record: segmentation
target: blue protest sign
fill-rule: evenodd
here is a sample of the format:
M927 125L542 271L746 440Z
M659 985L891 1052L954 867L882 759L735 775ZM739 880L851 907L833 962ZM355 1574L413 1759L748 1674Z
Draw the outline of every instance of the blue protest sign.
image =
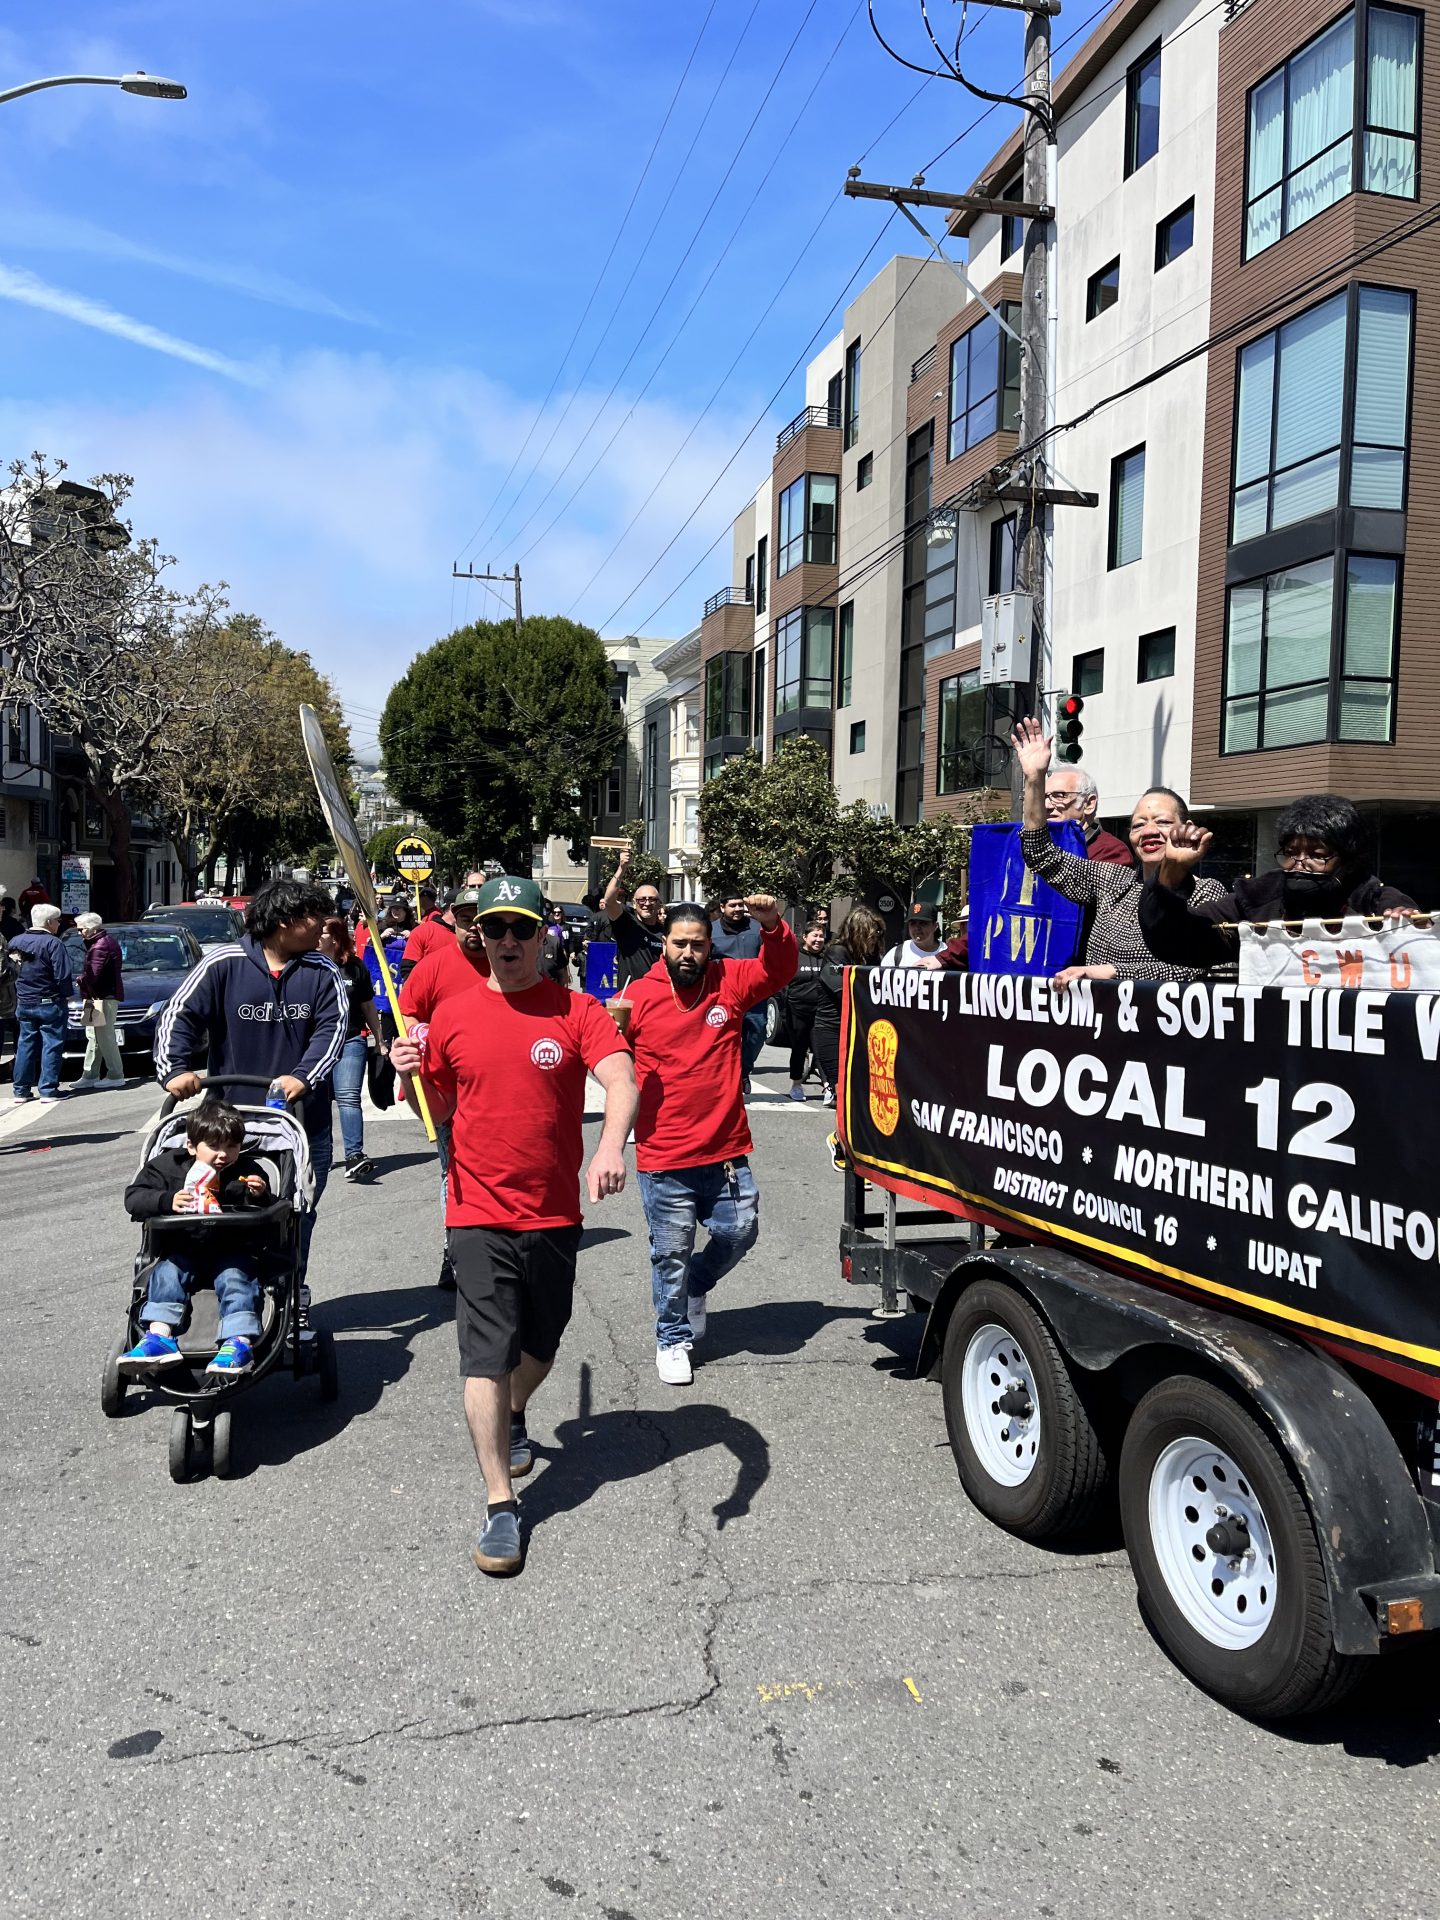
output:
M969 875L969 957L971 971L1050 976L1078 958L1084 910L1038 878L1025 864L1020 847L1021 827L1016 823L977 824L972 830ZM1072 822L1050 825L1051 838L1060 849L1083 859L1086 847L1081 829Z
M591 940L586 950L584 990L602 1003L618 992L618 951L615 942Z

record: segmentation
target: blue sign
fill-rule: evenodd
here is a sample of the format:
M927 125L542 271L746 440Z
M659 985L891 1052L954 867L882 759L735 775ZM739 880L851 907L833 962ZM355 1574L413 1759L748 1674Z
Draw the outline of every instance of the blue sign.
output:
M618 950L615 942L591 940L586 949L584 991L603 1003L618 992Z
M969 964L973 972L1050 976L1077 960L1085 907L1069 900L1035 875L1024 862L1020 845L1021 827L1015 823L977 824L972 830L969 875ZM1050 825L1051 840L1062 850L1084 858L1085 842L1080 826L1069 822Z

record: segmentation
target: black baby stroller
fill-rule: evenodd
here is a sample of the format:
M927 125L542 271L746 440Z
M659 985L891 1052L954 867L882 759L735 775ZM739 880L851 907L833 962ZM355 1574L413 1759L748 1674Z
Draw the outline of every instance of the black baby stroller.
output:
M102 1377L101 1408L109 1419L120 1415L127 1391L143 1392L174 1406L169 1437L169 1468L172 1479L183 1483L202 1468L207 1453L213 1473L226 1478L231 1470L231 1405L276 1366L286 1366L295 1378L317 1373L322 1401L333 1401L339 1392L334 1335L307 1326L301 1313L300 1221L314 1206L314 1183L305 1131L299 1118L287 1109L245 1105L245 1150L257 1156L274 1198L268 1206L210 1215L166 1215L144 1221L125 1330L107 1354ZM224 1250L240 1254L261 1281L261 1332L253 1343L252 1369L234 1379L205 1372L219 1345L218 1305L213 1290L201 1285L193 1294L189 1323L177 1339L185 1362L140 1382L120 1374L119 1360L139 1338L150 1270L158 1259L193 1257L203 1250L208 1257ZM188 1114L175 1112L176 1101L168 1095L142 1153L141 1168L158 1155L185 1143ZM269 1089L267 1080L230 1075L224 1081L203 1079L200 1087Z

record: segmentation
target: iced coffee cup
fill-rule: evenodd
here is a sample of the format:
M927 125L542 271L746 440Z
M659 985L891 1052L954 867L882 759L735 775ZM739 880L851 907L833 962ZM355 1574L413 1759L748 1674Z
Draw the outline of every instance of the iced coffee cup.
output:
M614 1020L621 1035L627 1034L633 1004L627 1000L612 997L606 1004L606 1009Z

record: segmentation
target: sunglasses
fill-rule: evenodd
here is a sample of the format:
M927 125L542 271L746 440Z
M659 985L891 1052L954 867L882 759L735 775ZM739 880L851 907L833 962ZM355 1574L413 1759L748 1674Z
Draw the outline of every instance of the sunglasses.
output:
M482 933L488 939L501 940L508 934L523 942L533 938L539 933L539 923L532 920L487 916L479 921Z

